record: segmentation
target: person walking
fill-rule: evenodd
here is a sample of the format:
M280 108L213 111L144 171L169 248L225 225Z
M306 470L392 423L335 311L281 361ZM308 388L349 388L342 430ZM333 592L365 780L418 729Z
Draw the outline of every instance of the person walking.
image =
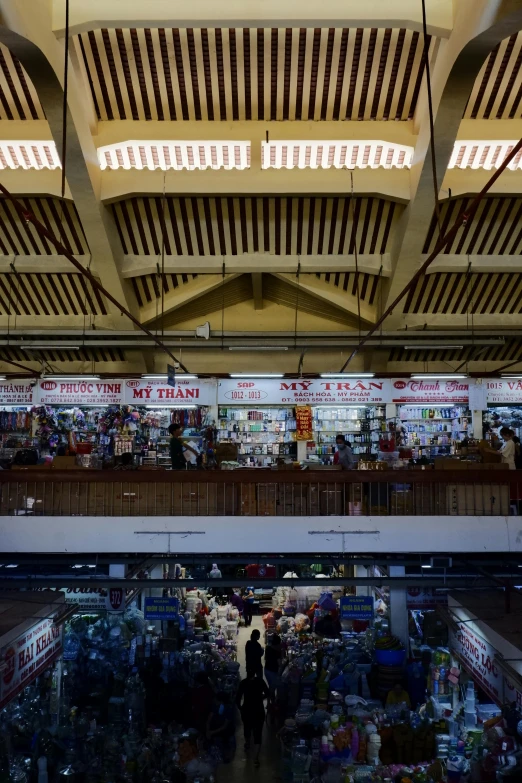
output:
M260 751L262 739L262 733L266 715L264 701L269 698L268 686L256 670L247 668L247 677L241 681L238 691L236 702L241 714L244 729L245 751L249 751L252 736L255 749L254 763L256 767L260 767Z
M264 650L259 641L261 635L259 630L254 629L251 634L250 640L245 644L245 658L246 668L247 672L252 669L262 680L263 674L262 658L264 654Z
M281 639L279 635L275 633L271 637L270 641L265 650L265 678L268 683L271 703L275 700L275 696L279 681L279 670L281 663L282 654L281 643Z
M255 597L252 588L247 588L243 597L244 607L244 611L245 627L250 627L252 622L253 610L254 603Z

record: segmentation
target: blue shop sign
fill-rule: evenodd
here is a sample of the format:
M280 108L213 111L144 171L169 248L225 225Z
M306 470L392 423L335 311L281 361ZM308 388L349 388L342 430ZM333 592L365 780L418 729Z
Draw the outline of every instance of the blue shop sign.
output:
M165 620L172 619L178 614L179 608L179 602L178 598L170 597L160 597L156 598L145 598L144 607L144 618L150 620Z
M350 620L358 619L359 620L373 620L374 602L373 597L361 596L343 596L340 600L341 619Z

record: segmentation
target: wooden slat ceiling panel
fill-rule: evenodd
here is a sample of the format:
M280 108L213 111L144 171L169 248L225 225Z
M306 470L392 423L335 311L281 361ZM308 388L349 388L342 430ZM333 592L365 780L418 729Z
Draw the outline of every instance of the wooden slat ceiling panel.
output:
M0 274L0 314L13 316L48 315L107 315L107 309L103 296L92 287L90 282L80 273L65 274L37 273Z
M518 32L501 42L491 53L485 62L476 80L464 114L465 119L512 119L522 117L522 32Z
M36 198L20 198L19 200L64 245L69 252L75 255L89 254L89 249L75 205L71 202L49 197L38 197ZM0 253L4 255L58 255L55 246L39 235L33 225L21 219L12 204L3 197L0 201Z
M74 37L78 58L84 63L98 119L171 120L407 120L413 118L423 73L423 42L419 33L403 29L277 28L181 29L98 29ZM438 47L438 39L430 39L430 59L434 61Z
M201 197L166 197L165 253L175 255L239 255L247 253L266 253L280 255L338 255L353 254L356 246L359 253L380 254L387 252L393 226L404 208L394 202L375 197L366 198L355 197L352 205L349 198L341 197ZM112 205L113 211L124 253L136 255L160 255L162 245L161 218L163 214L161 197L128 198Z
M442 254L516 255L522 251L522 197L485 197L480 204L473 220L467 222L465 226L461 226L453 242L444 247ZM472 198L457 198L441 203L441 227L443 235L451 228L457 218L472 203ZM438 239L437 220L433 214L422 253L431 253L435 247Z
M435 273L423 276L409 293L406 300L404 313L459 314L522 314L522 273Z
M45 114L32 83L19 61L6 46L0 43L0 120L34 120L45 119Z

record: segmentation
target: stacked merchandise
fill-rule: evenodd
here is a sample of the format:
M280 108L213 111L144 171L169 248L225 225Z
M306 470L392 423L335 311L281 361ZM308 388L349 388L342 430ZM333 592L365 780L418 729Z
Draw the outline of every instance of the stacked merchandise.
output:
M442 407L401 406L399 413L402 433L405 441L404 445L415 447L418 452L429 458L438 455L454 453L456 443L466 438L471 425L471 413L466 406Z
M32 409L34 435L40 451L44 456L62 452L76 454L78 463L85 467L101 467L103 463L125 453L134 454L136 463L163 467L170 467L169 436L168 428L171 423L180 423L184 428L184 436L206 457L208 448L213 445L214 431L209 420L209 413L207 408L154 410L140 407L112 405L104 408L84 407L37 406ZM19 412L20 423L26 423L30 414ZM11 424L13 417L11 413L5 424Z
M32 435L32 417L26 406L18 407L13 407L9 410L4 410L0 411L0 465L7 468L11 463L19 464L26 449L30 449L36 455L36 450L38 446L38 442Z
M296 423L294 409L290 407L270 408L266 407L254 409L237 406L228 408L219 407L219 421L218 440L220 444L227 443L237 444L238 461L244 466L267 465L277 462L278 458L297 459L297 444L295 439Z
M222 759L219 746L201 743L201 715L193 713L193 700L201 681L210 693L228 694L228 702L233 703L238 683L238 665L235 659L235 647L220 646L219 639L224 637L218 617L215 628L201 634L196 633L183 644L182 616L174 621L175 634L164 637L146 622L143 613L134 608L124 614L76 615L66 624L63 657L3 709L0 718L0 779L27 783L38 780L83 780L87 783L109 780L142 783L152 780L168 780L172 783L197 780L208 783L214 780L216 766ZM191 616L200 609L197 601L188 605Z
M379 451L379 441L386 428L385 410L383 406L325 406L313 408L314 441L307 444L307 454L320 456L322 462L328 464L332 462L335 451L335 438L338 433L342 433L351 444L353 453L360 458L367 458L371 455L377 455Z

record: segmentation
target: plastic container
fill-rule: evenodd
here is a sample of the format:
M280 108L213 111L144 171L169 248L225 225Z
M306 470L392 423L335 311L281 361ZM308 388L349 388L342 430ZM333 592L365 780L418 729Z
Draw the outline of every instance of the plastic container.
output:
M387 650L375 649L375 656L378 664L386 666L401 666L404 662L406 655L406 650Z

